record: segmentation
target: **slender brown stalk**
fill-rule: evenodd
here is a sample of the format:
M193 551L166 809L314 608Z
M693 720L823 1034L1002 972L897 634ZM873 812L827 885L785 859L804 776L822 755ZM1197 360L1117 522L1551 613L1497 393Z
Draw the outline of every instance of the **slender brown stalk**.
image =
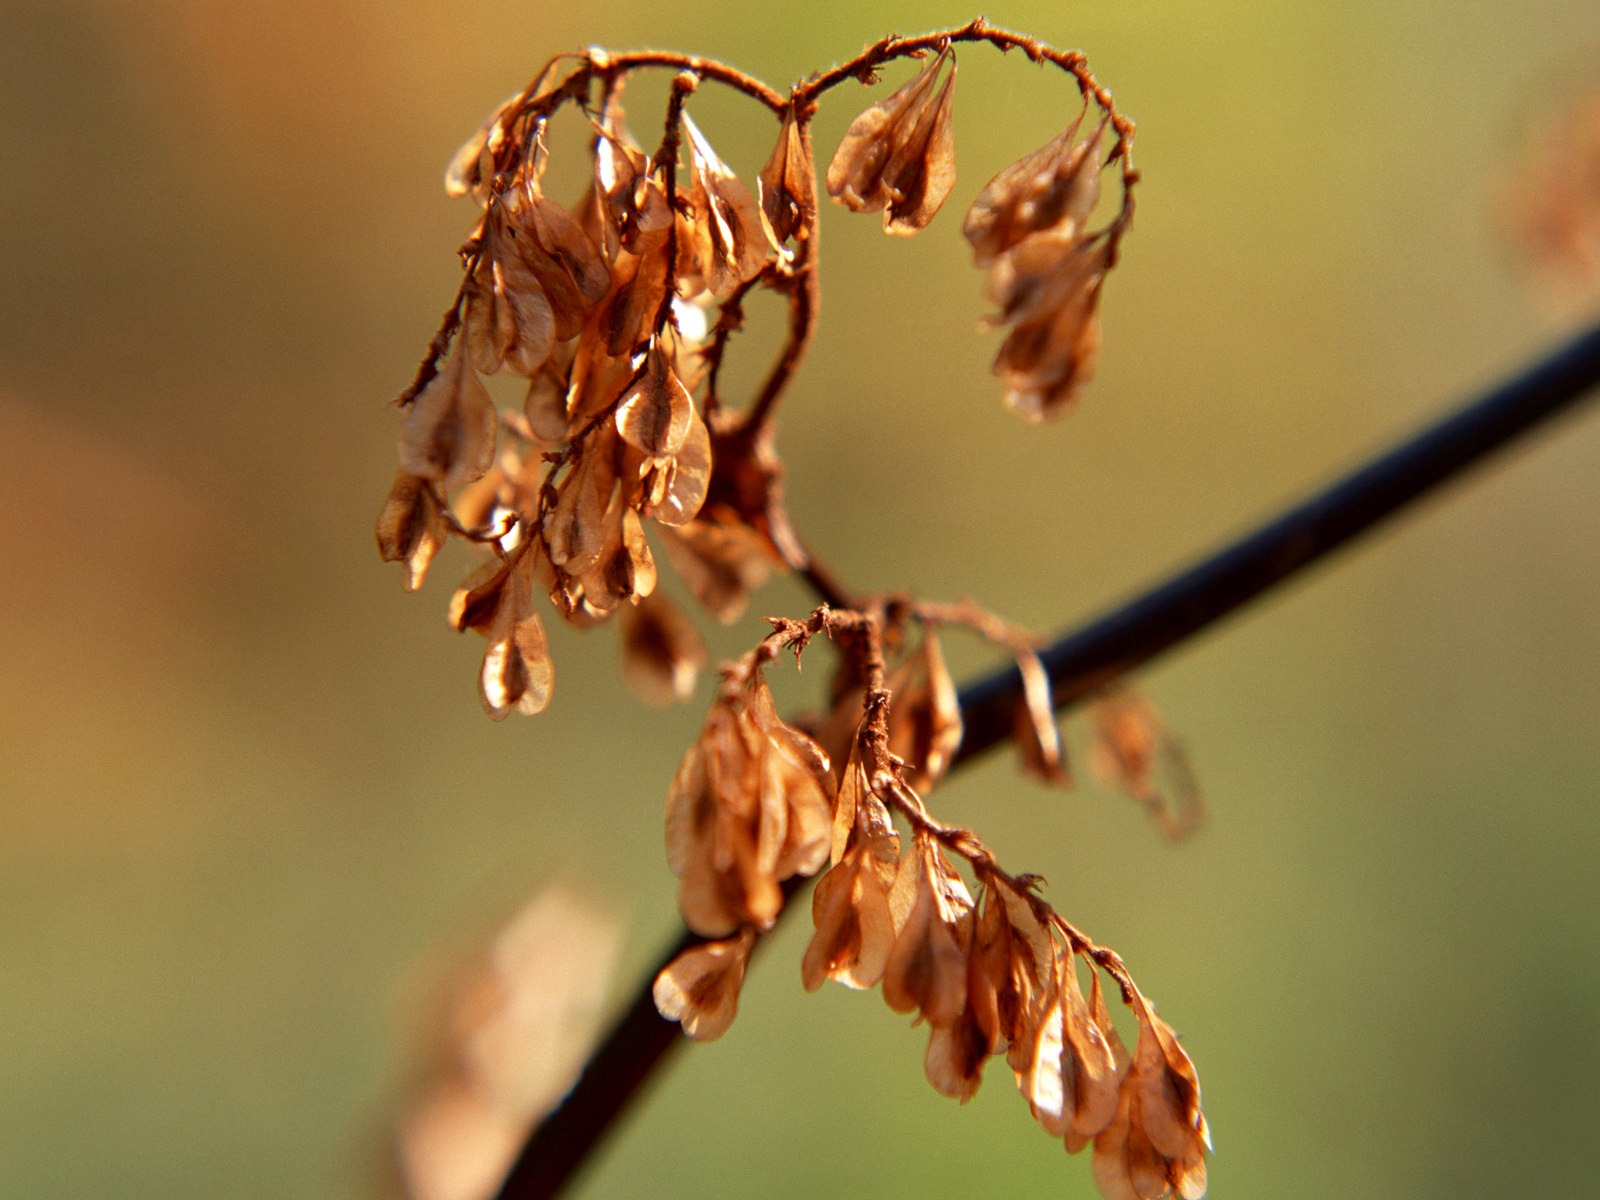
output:
M1597 325L1519 375L1381 455L1236 542L1055 643L1043 653L1058 709L1068 708L1129 671L1196 634L1433 491L1475 463L1509 447L1522 434L1592 395L1600 382L1600 329ZM534 1200L559 1194L682 1037L679 1026L658 1015L651 997L652 970L588 1063L575 1087L532 1133L498 1193L498 1200ZM1009 668L963 689L959 698L965 730L955 762L964 762L1008 740L1022 685L1018 671ZM702 939L685 932L660 961L663 967ZM1120 979L1120 959L1104 950L1097 961ZM798 891L799 880L789 880L785 892Z

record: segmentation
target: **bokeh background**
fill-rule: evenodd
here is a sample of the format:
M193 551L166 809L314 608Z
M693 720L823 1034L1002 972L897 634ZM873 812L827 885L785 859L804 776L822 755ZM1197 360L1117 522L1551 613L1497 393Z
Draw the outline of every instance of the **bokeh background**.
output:
M705 706L651 712L624 693L611 632L556 636L557 702L541 719L489 723L472 693L479 645L444 628L454 558L417 599L376 559L370 527L393 470L391 408L450 294L470 210L438 187L452 149L550 54L582 44L661 45L724 57L781 86L881 35L963 22L973 11L945 3L818 0L809 6L376 0L5 0L0 23L0 563L0 1195L47 1197L366 1197L438 965L526 894L557 877L624 922L619 995L677 927L659 836L664 787ZM951 209L917 240L884 240L874 219L826 213L824 324L781 431L796 519L852 582L982 600L1034 628L1069 627L1527 360L1571 324L1525 283L1494 224L1495 197L1526 130L1593 69L1600 25L1592 0L1147 3L1010 0L990 20L1081 48L1139 125L1140 218L1108 290L1102 374L1079 413L1039 431L1000 412L977 275L957 234L961 197L1062 124L1068 92L1020 59L964 53L955 122L962 180ZM1213 1196L1589 1196L1600 1104L1600 485L1600 419L1571 418L1337 562L1162 661L1141 682L1192 748L1213 812L1189 845L1164 845L1132 805L1087 780L1066 795L1033 787L998 759L950 784L940 811L979 827L1012 869L1042 872L1061 911L1124 955L1199 1063L1215 1138ZM923 1038L871 996L798 987L799 921L758 959L729 1037L680 1057L581 1183L581 1197L1093 1195L1088 1169L1034 1129L1001 1064L967 1110L935 1096L920 1077ZM707 94L701 124L736 169L751 176L767 155L771 120ZM829 146L865 98L843 93L823 112L818 141ZM759 310L736 369L753 378L773 341ZM779 582L756 609L803 612L807 598ZM753 620L715 641L727 653L759 636Z

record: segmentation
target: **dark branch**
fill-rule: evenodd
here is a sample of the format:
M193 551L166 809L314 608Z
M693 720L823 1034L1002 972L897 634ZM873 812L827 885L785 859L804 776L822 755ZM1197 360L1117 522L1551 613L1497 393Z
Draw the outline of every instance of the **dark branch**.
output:
M1425 495L1477 461L1505 447L1546 418L1574 405L1600 383L1600 326L1560 348L1522 374L1379 457L1249 535L1052 645L1042 656L1053 684L1057 709L1067 708L1124 674L1207 627ZM651 997L654 971L590 1059L576 1086L533 1132L499 1191L497 1200L533 1200L557 1195L671 1050L684 1040L677 1025L658 1016ZM965 735L955 761L967 760L1009 740L1021 691L1021 678L1013 667L976 682L960 693ZM703 939L685 933L662 958L660 967Z

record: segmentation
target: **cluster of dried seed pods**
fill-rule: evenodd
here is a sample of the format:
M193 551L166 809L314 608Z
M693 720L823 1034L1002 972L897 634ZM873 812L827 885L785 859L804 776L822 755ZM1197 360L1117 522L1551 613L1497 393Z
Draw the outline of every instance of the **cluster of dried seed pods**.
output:
M959 709L935 631L965 625L1013 654L1027 683L1017 733L1024 769L1053 782L1067 779L1047 678L1028 638L978 607L850 595L811 554L789 524L772 430L776 409L810 342L818 295L816 170L810 124L823 94L907 58L922 68L854 120L824 173L828 195L854 212L881 212L887 232L913 235L931 222L956 185L952 124L957 45L982 42L1064 70L1081 100L1061 135L998 174L979 194L962 225L1007 333L995 363L1009 407L1031 420L1064 412L1092 373L1099 342L1098 294L1132 216L1131 126L1082 60L977 20L956 30L876 43L847 64L799 82L786 96L721 63L662 52L561 56L501 107L450 164L446 189L481 206L480 220L462 249L463 281L401 405L400 469L378 521L379 548L415 590L448 539L467 541L484 559L451 600L451 625L486 636L479 691L491 716L542 711L554 681L538 597L579 627L619 615L626 678L652 702L688 697L707 654L692 621L657 589L659 554L717 620L733 621L773 569L799 571L828 603L803 620L769 618L776 630L723 672L709 718L669 787L666 842L686 924L708 940L678 958L656 981L657 1004L696 1038L717 1038L730 1024L750 951L784 907L786 881L818 875L804 985L880 986L888 1004L928 1022L927 1076L942 1093L970 1098L988 1058L1004 1053L1037 1120L1072 1151L1094 1143L1096 1179L1108 1197L1201 1196L1207 1134L1192 1064L1115 955L1070 926L1038 895L1035 878L1004 873L974 833L937 823L921 798L946 772L962 737ZM778 118L778 139L753 192L720 157L687 110L705 82L731 86ZM1166 811L1153 776L1172 746L1149 709L1124 698L1101 707L1098 756L1109 773L1154 810ZM721 394L721 364L753 289L771 289L787 299L788 333L769 374L742 404ZM779 717L763 676L772 659L825 633L839 655L828 713L804 723ZM548 125L563 109L585 122L591 152L585 192L571 209L545 195ZM623 87L635 71L675 70L659 144L647 153L627 128ZM1107 1016L1100 975L1108 976L1140 1025L1131 1056ZM1121 204L1104 228L1090 229L1107 166L1117 165ZM525 380L521 407L498 412L483 376Z

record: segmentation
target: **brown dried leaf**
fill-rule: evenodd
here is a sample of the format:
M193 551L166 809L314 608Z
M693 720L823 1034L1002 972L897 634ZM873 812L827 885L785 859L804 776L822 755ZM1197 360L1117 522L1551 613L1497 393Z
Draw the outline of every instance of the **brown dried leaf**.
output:
M408 410L397 445L401 471L426 479L447 492L483 476L493 466L499 417L484 387L468 365L458 340L433 379L420 392Z
M433 558L449 533L441 510L426 479L400 470L377 520L376 532L377 543L383 562L403 562L406 568L405 583L407 590L414 591L421 587Z
M617 410L615 421L618 430L625 441L650 457L666 458L676 454L684 445L695 413L692 399L674 371L669 352L664 342L658 338L651 346L638 380L625 394Z

